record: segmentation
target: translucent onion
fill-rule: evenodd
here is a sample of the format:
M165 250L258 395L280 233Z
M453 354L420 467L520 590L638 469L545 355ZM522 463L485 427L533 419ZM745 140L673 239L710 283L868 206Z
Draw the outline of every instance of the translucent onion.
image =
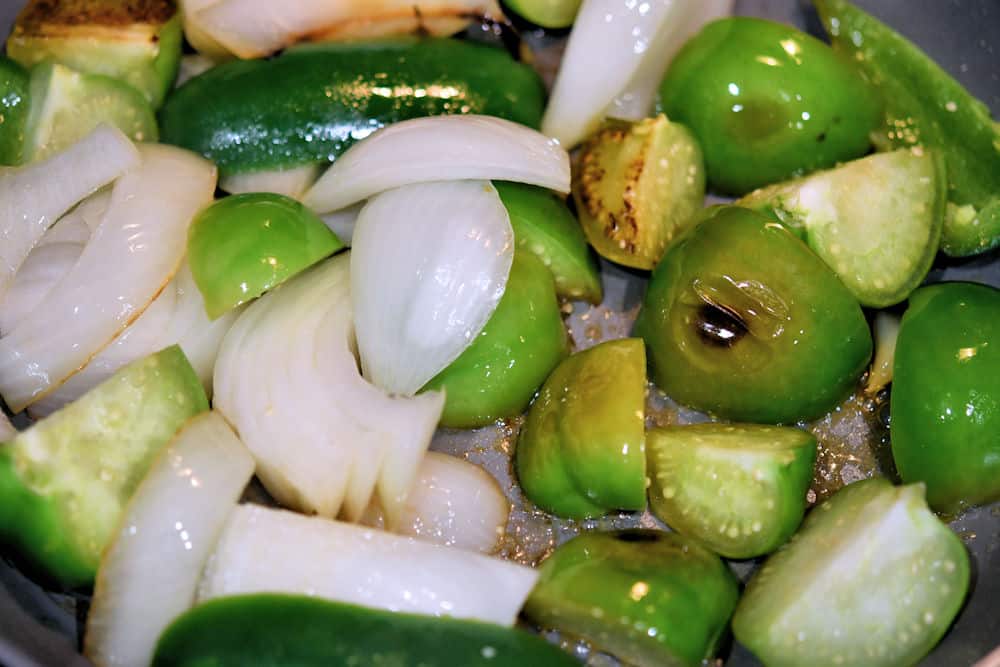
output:
M350 247L352 244L353 236L358 217L363 208L363 204L358 204L347 208L320 216L323 221L346 246Z
M320 167L316 165L307 165L299 167L282 170L267 171L221 176L219 185L220 189L232 194L263 192L275 193L298 199L314 184L320 174Z
M875 352L869 376L865 388L865 394L874 395L892 382L895 350L901 321L900 316L887 311L880 311L876 313L873 327L875 343Z
M32 249L52 224L81 200L136 166L140 162L139 152L129 139L117 128L102 124L78 142L45 160L22 167L0 171L0 237L4 241L0 246L0 294L8 287L14 275Z
M343 0L333 2L318 2L314 0L285 0L279 3L272 0L186 0L188 5L187 26L195 31L197 37L206 36L209 50L218 50L211 43L219 44L241 58L254 58L268 55L311 35L327 39L367 38L418 31L427 34L447 35L456 32L466 25L470 17L487 16L499 19L503 16L496 0ZM192 12L196 4L205 7Z
M129 501L119 533L103 554L87 619L83 653L99 667L149 665L159 635L173 619L193 604L201 573L229 516L254 472L253 459L220 415L209 411L190 420L158 456Z
M496 480L479 466L450 455L429 451L421 464L416 482L410 492L400 523L395 530L398 534L414 536L429 542L488 554L495 552L505 531L510 508L510 504ZM382 529L384 522L381 509L376 502L369 506L361 523Z
M511 627L539 575L536 570L503 560L344 523L251 505L241 505L232 513L199 588L199 600L255 592L282 592L308 595L392 611L479 620Z
M350 292L350 257L344 253L313 268L262 296L248 307L225 336L215 368L215 407L228 418L256 459L258 476L271 494L283 505L304 512L357 520L376 495L391 524L396 526L443 409L443 395L436 391L413 398L392 398L361 378L355 357Z
M699 24L726 7L714 0L646 0L639 2L620 0L584 0L574 24L542 123L542 133L556 138L567 148L573 147L597 129L609 109L621 94L621 108L615 112L631 117L644 117L648 114L658 84L672 55Z
M384 191L405 185L428 182L470 179L516 181L540 186L564 193L570 190L570 167L568 154L555 141L525 126L498 118L477 115L418 118L388 125L355 144L339 157L302 199L304 204L320 214L337 211Z
M83 250L84 245L80 243L64 242L38 244L21 266L8 290L0 298L0 335L10 332L32 312L38 304L42 302L54 286L59 283L75 264Z
M194 214L212 200L216 179L215 166L194 154L172 146L140 145L141 163L116 181L105 217L71 270L32 312L0 341L0 392L14 412L38 400L64 382L108 344L147 308L177 271L185 252L187 227Z
M371 199L361 212L354 232L351 256L351 285L359 352L365 376L384 391L405 396L413 395L471 345L493 313L505 289L513 257L514 241L508 214L494 187L487 181L456 181L412 185L391 190Z

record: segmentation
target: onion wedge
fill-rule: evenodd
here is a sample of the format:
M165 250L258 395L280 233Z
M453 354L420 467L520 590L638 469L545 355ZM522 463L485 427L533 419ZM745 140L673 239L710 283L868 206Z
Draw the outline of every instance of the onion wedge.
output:
M339 522L252 505L241 505L232 513L199 588L199 600L244 593L271 592L303 594L392 611L479 620L511 627L539 574L536 570L503 560Z
M376 494L392 526L396 525L443 408L444 394L433 392L413 398L392 398L360 377L354 350L350 287L350 258L343 253L299 275L251 303L224 338L215 369L215 407L226 416L256 458L259 477L269 492L286 507L333 518L341 514L350 520L357 520Z
M363 204L359 204L321 216L321 218L328 228L348 247L352 245L354 230L360 213L363 208Z
M419 31L424 34L448 35L458 31L473 17L487 16L499 21L503 16L496 0L343 0L328 2L312 0L285 0L279 3L272 0L224 0L204 2L187 0L189 10L195 5L208 5L187 15L187 28L243 58L264 57L311 35L328 39L334 37L342 39L367 38ZM379 30L379 24L388 24Z
M443 453L431 451L427 453L420 466L417 479L408 497L400 523L396 528L395 533L416 537L436 544L489 554L495 552L505 531L511 505L496 480L487 472L475 464ZM384 520L377 502L372 502L360 523L377 528L383 528Z
M212 200L217 174L214 165L190 152L163 145L140 145L141 163L116 181L105 217L71 270L31 313L0 341L0 391L13 411L18 411L43 397L81 368L146 309L177 271L186 250L186 230L195 213Z
M516 181L544 187L563 193L570 191L570 166L568 154L554 141L532 129L503 119L479 115L416 118L389 125L373 133L343 153L302 198L304 204L320 214L340 210L389 189L417 183L471 179Z
M412 185L391 190L371 199L360 214L352 240L351 265L351 293L361 363L365 376L384 391L405 396L413 395L463 352L479 335L503 295L513 259L514 237L508 214L494 187L486 181L457 181Z
M704 22L727 8L716 0L645 0L641 2L623 2L619 0L584 0L574 24L542 123L542 133L557 138L566 148L571 148L595 131L616 99L621 96L616 114L643 117L648 114L657 87L670 59L686 38Z
M83 653L99 667L149 665L158 637L170 622L192 605L203 568L225 524L252 475L254 466L252 457L218 413L207 412L191 419L159 454L129 502L116 539L109 545L101 560L87 622Z
M315 183L319 175L320 169L319 165L307 165L300 167L281 170L236 174L220 177L219 188L231 194L264 192L275 193L298 199Z
M0 293L6 290L19 267L49 227L81 200L136 166L140 160L139 152L129 139L119 130L109 125L100 125L77 143L40 162L0 172Z

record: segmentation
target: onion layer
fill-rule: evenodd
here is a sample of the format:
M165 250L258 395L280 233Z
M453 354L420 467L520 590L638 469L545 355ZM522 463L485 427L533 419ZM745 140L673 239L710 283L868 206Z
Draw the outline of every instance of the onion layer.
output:
M503 119L478 115L421 117L388 125L355 144L339 157L302 199L305 205L320 213L336 211L393 188L416 183L470 179L515 181L536 185L565 193L570 190L570 166L568 154L554 141L532 129Z
M359 352L365 376L382 389L393 394L413 395L463 352L480 333L503 295L513 258L513 233L507 211L492 185L484 181L457 181L414 185L393 189L372 199L361 212L352 238L351 283Z
M231 194L237 194L263 192L281 194L298 200L316 181L320 171L319 165L305 165L300 167L280 170L236 174L220 177L219 188Z
M36 401L62 383L85 364L143 312L175 274L186 249L186 228L196 212L213 199L217 172L212 164L188 151L163 145L140 145L141 164L117 179L105 217L71 270L31 313L0 341L0 391L13 411L18 411Z
M13 438L18 433L4 413L0 412L0 443L5 442Z
M103 555L87 620L84 652L98 667L149 665L158 636L175 617L191 607L204 566L229 516L253 473L253 459L218 413L207 412L191 419L161 452L137 488L126 509L120 532Z
M430 443L443 407L443 394L434 392L410 399L390 397L360 377L354 352L350 293L350 258L344 253L301 274L259 298L246 309L224 338L215 369L215 407L231 421L257 461L259 477L271 494L287 507L332 518L342 514L352 521L360 517L376 493L392 524L397 524L420 463Z

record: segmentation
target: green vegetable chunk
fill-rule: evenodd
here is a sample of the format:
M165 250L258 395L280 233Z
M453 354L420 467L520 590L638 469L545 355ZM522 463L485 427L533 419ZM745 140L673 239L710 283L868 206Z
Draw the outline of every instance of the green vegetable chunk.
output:
M634 123L610 121L584 143L580 153L573 183L573 193L584 231L589 241L602 256L627 266L648 270L654 267L673 238L695 221L705 196L705 175L701 150L688 129L676 123L671 123L662 115Z
M709 185L724 193L738 194L863 155L870 146L869 133L879 125L879 99L855 70L822 42L790 26L750 17L733 17L712 22L686 44L672 61L660 90L662 108L670 118L691 128L703 148Z
M654 429L647 433L647 450L651 483L649 494L652 512L673 529L698 541L716 553L729 558L746 559L769 553L785 542L799 526L806 508L806 495L812 478L816 452L816 439L806 431L785 427L710 423Z
M476 340L454 361L426 385L423 390L446 390L446 401L440 424L447 427L470 428L487 425L499 419L519 415L526 409L536 391L551 371L568 353L568 342L550 272L533 253L518 250L515 255L505 292L492 316Z
M92 584L102 551L111 539L128 500L157 453L189 418L208 409L208 402L198 376L178 346L174 346L130 364L74 402L22 432L0 448L0 541L13 547L26 561L26 565L48 579L67 588Z
M947 166L949 205L940 247L948 255L959 257L981 253L1000 245L1000 127L991 119L989 109L912 43L873 17L844 0L814 0L835 50L842 52L862 72L880 94L885 105L880 140L888 147L922 146L943 153Z
M891 667L915 664L942 638L961 606L969 586L970 560L961 541L926 508L922 484L894 487L885 479L871 479L848 485L811 511L798 534L754 573L732 619L735 637L770 667L838 667Z
M787 228L747 209L723 206L678 241L668 251L653 274L634 331L645 340L656 384L675 400L726 419L754 423L788 423L822 415L848 395L867 366L873 348L870 330L858 302L826 265Z
M518 247L532 251L551 271L554 277L557 296L568 299L581 299L597 305L604 299L599 268L579 224L562 199L549 190L519 183L495 182L494 184L509 215Z
M13 60L0 56L0 165L12 166L20 164L23 158L24 137L29 105L29 77L27 71Z
M901 324L895 351L891 400L891 438L893 458L901 478L907 482L925 482L929 504L938 511L956 513L968 507L1000 499L1000 289L969 283L944 283L924 287L913 294Z
M644 443L644 415L646 382L644 345L637 339L620 339L606 342L573 355L561 363L547 379L529 412L519 437L516 455L517 476L525 495L538 506L559 516L577 518L599 516L612 509L642 510L645 506L646 469Z
M342 248L343 244L317 216L297 201L281 195L268 193L249 193L222 198L199 213L189 226L188 255L192 274L204 299L208 317L215 319L234 307L253 299Z
M740 200L737 204L771 214L802 236L807 243L832 269L863 305L879 309L902 301L926 276L937 252L947 199L947 183L943 158L937 153L916 148L872 155L808 177L758 190Z
M152 667L240 667L251 664L263 667L325 667L333 665L367 665L439 667L465 666L522 667L529 665L573 667L578 661L541 638L526 632L478 622L381 611L307 597L273 594L256 594L218 598L198 606L179 617L160 637Z
M522 18L535 24L546 28L555 29L567 28L572 25L578 12L582 0L507 0L505 4Z
M585 533L560 546L540 567L540 579L524 607L525 616L541 625L583 638L597 648L610 653L637 667L695 667L714 656L738 597L737 579L718 557L691 540L678 534L647 530L628 530L610 533Z
M475 113L496 116L534 127L540 125L544 96L541 80L530 67L515 62L503 51L489 46L449 39L428 38L300 47L271 60L253 60L225 63L185 83L172 94L160 113L163 140L203 154L218 165L222 175L278 169L332 161L347 148L383 125L410 118L451 113Z
M80 72L102 75L118 79L136 89L154 109L159 107L176 77L181 57L182 33L180 14L175 0L30 0L18 16L12 33L6 44L8 56L28 67L44 62L58 63Z

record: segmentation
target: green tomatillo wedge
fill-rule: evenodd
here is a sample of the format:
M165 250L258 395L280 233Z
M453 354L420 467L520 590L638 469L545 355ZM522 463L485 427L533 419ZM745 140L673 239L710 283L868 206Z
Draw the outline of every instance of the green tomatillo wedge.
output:
M916 148L877 154L847 163L834 169L758 190L739 200L737 204L772 214L803 237L807 243L832 269L863 305L878 309L902 301L924 279L937 253L947 198L947 181L943 157L937 152Z
M941 242L942 251L951 256L969 256L1000 246L1000 127L992 120L989 109L915 45L870 15L844 0L814 0L835 50L842 52L867 78L883 99L885 109L879 139L889 147L921 146L943 153L947 166L949 207Z
M573 23L579 10L582 0L506 0L505 4L518 15L528 21L544 28L559 29L570 27Z
M152 663L153 667L239 667L245 665L294 665L298 667L327 667L333 665L366 665L442 667L457 665L473 667L524 667L528 665L572 667L579 662L542 638L521 630L472 621L432 617L377 610L303 596L263 593L219 598L203 603L177 618L161 636Z
M729 420L757 423L789 423L822 415L848 395L867 366L872 350L871 332L858 302L826 264L787 228L745 208L721 207L672 246L653 273L635 329L646 343L655 382L670 398Z
M635 268L652 269L675 236L692 224L703 203L705 192L705 176L701 149L689 130L661 115L637 122L609 121L582 145L574 175L573 193L584 232L598 253L611 260Z
M651 485L649 491L652 512L676 531L695 539L716 553L729 558L746 559L769 553L785 542L799 526L806 508L806 495L812 478L816 452L816 439L806 431L788 427L707 423L695 425L658 428L648 432L646 443Z
M440 424L447 427L470 428L487 425L499 419L517 416L525 410L538 388L556 365L569 353L567 336L556 297L550 272L534 254L519 249L515 255L504 294L490 319L475 341L454 361L426 385L423 390L445 390L446 400Z
M916 290L903 317L896 344L891 395L891 446L896 468L904 482L925 482L929 505L940 512L956 513L967 507L1000 499L1000 290L984 285L965 283L941 283Z
M690 127L704 151L709 186L724 193L738 194L864 155L870 146L869 134L880 122L878 98L852 66L835 54L826 44L790 26L750 17L733 17L712 22L684 46L671 63L660 90L662 108L671 119Z
M29 76L26 70L13 60L0 55L0 165L11 166L20 164L23 157L24 136L29 104Z
M316 215L294 199L273 193L250 193L230 196L217 201L199 213L189 226L188 257L193 277L204 299L206 312L214 320L231 309L260 295L342 248L343 244Z
M916 664L941 638L960 609L968 589L970 573L969 557L961 540L926 507L923 484L895 487L883 479L870 479L848 485L812 510L794 538L766 561L749 582L733 618L734 636L769 667L891 667Z
M598 305L603 298L599 268L579 224L562 199L549 190L524 184L508 182L495 182L494 186L508 212L518 246L534 253L553 273L557 295L562 298L584 300Z
M540 578L522 612L532 621L568 635L582 637L598 649L611 653L636 667L695 667L714 657L738 598L738 586L735 578L720 558L695 542L676 533L648 530L629 530L610 533L585 533L560 546L541 565Z
M174 346L126 366L79 399L22 432L7 444L0 445L0 542L8 544L25 559L25 565L45 579L66 587L86 586L94 580L103 548L109 543L127 502L157 453L189 418L208 409L208 402L198 376L179 347Z
M516 454L516 472L525 495L538 506L559 516L573 518L595 517L614 509L640 510L645 507L646 468L644 444L644 412L646 383L644 346L639 339L621 339L603 343L573 355L561 363L545 381L520 433Z
M159 107L174 81L181 57L182 33L180 14L175 0L61 0L57 3L46 0L30 0L19 14L6 45L8 55L28 67L44 62L59 63L81 72L103 75L120 80L137 90L153 108Z
M402 39L296 47L271 60L249 60L224 63L186 82L172 94L160 113L163 141L201 153L217 164L223 177L233 174L282 169L332 161L350 146L386 124L411 118L443 114L473 113L496 116L537 128L540 123L545 92L540 78L529 66L515 62L505 51L486 45L444 38Z

